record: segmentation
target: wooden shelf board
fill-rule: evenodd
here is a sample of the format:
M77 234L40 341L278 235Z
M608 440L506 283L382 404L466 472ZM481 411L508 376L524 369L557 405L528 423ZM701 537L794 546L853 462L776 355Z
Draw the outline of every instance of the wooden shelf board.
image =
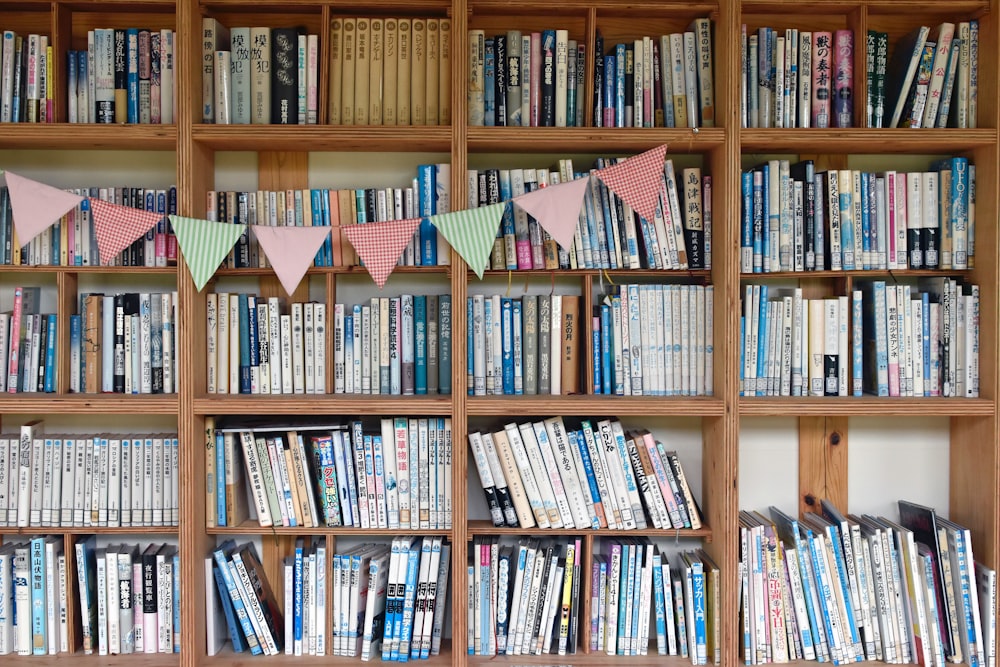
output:
M367 536L382 536L391 537L410 534L431 535L447 537L451 537L453 531L449 529L387 529L344 527L261 527L255 520L248 520L238 526L207 528L205 533L214 535L249 534L268 535L272 534L285 535L328 535L335 536L339 535L348 536L356 535Z
M540 666L548 665L562 667L577 666L612 667L620 663L632 667L678 667L691 664L690 658L686 658L657 655L655 642L649 646L647 656L609 656L603 652L584 653L582 647L577 649L577 653L563 656L550 654L523 656L467 656L466 664L485 667L491 665L505 665L521 667L525 665Z
M18 535L31 536L40 534L51 535L64 535L71 534L76 535L105 534L128 535L177 535L179 531L178 526L147 526L125 527L91 526L37 526L23 527L5 526L0 528L0 535Z
M446 126L341 126L319 125L205 125L195 124L192 129L192 137L195 142L217 150L240 151L262 151L267 150L309 152L321 151L342 152L350 151L421 152L436 152L449 153L451 149L452 129Z
M533 396L522 396L469 397L466 402L469 416L501 416L535 414L582 415L596 415L613 414L617 416L722 416L726 410L722 399L707 397L634 397L591 395L565 396Z
M367 0L354 2L338 3L335 11L337 15L353 16L359 13L376 13L389 10L393 10L406 15L421 15L428 11L434 11L443 12L451 7L451 2L447 0ZM322 7L330 4L329 0L290 0L286 2L254 3L252 7L254 11L284 11L288 8L305 7ZM210 8L237 8L246 11L248 7L246 0L201 0L199 4L203 7Z
M757 397L740 397L739 402L739 413L744 416L789 416L793 417L814 415L847 416L990 416L994 414L994 403L987 399L911 398L865 397L818 397L814 398L790 397L773 398Z
M662 144L667 144L669 153L698 153L722 146L725 141L725 130L721 128L681 129L655 128L624 128L482 127L469 127L468 132L468 148L470 153L483 152L508 152L512 145L523 146L519 153L528 152L612 153L619 152L635 153L651 149Z
M675 16L679 12L686 14L709 14L719 11L719 2L686 2L674 0L646 4L637 3L633 0L599 0L592 2L585 0L559 0L558 8L560 13L569 11L584 12L590 8L596 8L599 12L610 11L617 12L626 10L637 13L637 17L666 14ZM552 7L529 0L472 0L469 4L474 13L481 11L492 13L502 12L509 15L522 14L552 14Z
M771 154L790 153L823 154L872 153L951 154L955 152L993 145L997 139L997 130L992 128L964 130L954 129L868 129L862 128L840 129L742 129L739 134L742 153L766 153Z
M818 10L815 4L802 3L801 0L745 0L741 3L742 15L767 13L772 14L789 14L814 13L821 11L826 14L848 13L863 6L867 7L870 12L881 14L894 13L946 14L952 16L976 15L989 9L989 0L956 0L936 8L919 0L823 0Z
M522 528L496 527L490 520L474 520L468 522L468 534L472 536L493 535L516 535L539 536L566 535L628 536L638 535L652 537L687 538L698 538L710 542L712 538L712 531L707 526L697 530L687 529L658 529L650 528L643 530L582 529Z
M135 414L177 415L178 410L178 399L176 395L71 394L16 393L0 395L0 413L15 414L33 414L37 413L52 414Z
M0 124L0 149L59 149L160 150L175 151L177 144L177 129L175 125L134 124L130 125L62 123L43 124L22 123L18 124Z
M827 278L837 278L876 279L889 277L900 278L943 277L966 277L972 274L970 270L913 269L901 269L894 270L879 269L875 270L840 270L806 271L799 272L789 271L762 273L740 273L740 280L745 281L780 279Z
M209 657L199 654L201 659L196 659L196 664L214 667L251 667L272 662L285 666L289 664L302 665L355 665L362 664L359 657L342 657L329 655L323 656L303 656L291 658L283 654L272 656L251 656L249 652L239 653L234 653L231 648L231 644L227 641L222 650L214 656ZM452 639L442 639L440 654L433 656L426 660L415 661L422 667L452 667ZM380 658L376 657L373 662L380 662ZM327 651L332 651L328 642ZM199 647L198 651L203 651L203 647Z
M194 399L194 413L200 415L311 415L315 414L338 415L451 415L451 398L447 396L383 396L361 395L313 395L297 394L268 396L246 395L202 396Z
M75 653L63 653L55 655L31 656L32 665L57 665L64 666L72 662L76 665L78 660L87 663L93 662L95 666L106 667L132 667L137 661L137 657L133 655L111 655L99 656L96 651L91 655L85 655L81 650ZM142 654L141 663L144 667L177 667L180 663L180 654L158 654Z

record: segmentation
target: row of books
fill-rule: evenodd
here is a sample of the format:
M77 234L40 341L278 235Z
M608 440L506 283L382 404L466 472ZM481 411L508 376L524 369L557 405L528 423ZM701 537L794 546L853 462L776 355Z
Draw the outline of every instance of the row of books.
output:
M468 122L470 126L572 127L584 125L584 75L586 48L584 44L570 39L566 29L549 29L533 32L510 31L490 36L483 29L469 29Z
M0 648L0 655L53 655L70 652L68 632L69 583L63 537L38 537L25 541L10 541L0 546Z
M205 17L203 21L203 107L202 122L220 124L317 124L318 118L319 43L317 34L306 34L302 29L283 27L235 27L228 29L213 18Z
M581 538L568 538L540 541L536 539L523 539L516 545L501 545L496 537L474 538L470 548L467 584L468 600L467 651L469 655L508 655L575 654L578 642L581 591Z
M68 119L70 123L102 123L106 124L135 123L171 124L175 122L175 32L169 29L153 30L142 28L98 28L87 32L87 49L67 51L67 79Z
M572 248L560 248L535 219L517 206L508 206L503 216L488 267L497 270L558 269L711 269L712 198L711 175L703 175L700 167L685 168L677 175L672 160L667 160L654 220L647 220L639 216L597 178L592 178L583 200ZM559 159L558 169L505 169L469 170L467 175L468 207L475 208L506 201L537 189L592 175L594 171L618 163L615 158L598 158L592 172L575 172L571 159Z
M934 161L926 172L869 172L848 169L816 171L812 159L791 164L788 160L772 160L744 172L741 177L742 211L740 269L744 273L828 270L870 270L925 269L963 270L974 266L976 214L976 168L963 156Z
M0 265L65 266L96 266L101 263L89 201L85 199L24 246L18 242L13 222L13 209L7 186L0 186ZM137 240L112 261L113 266L166 266L177 261L177 243L166 215L177 213L177 191L175 186L163 189L150 188L108 187L77 188L68 190L82 197L93 197L116 204L164 214L164 218L142 238Z
M70 392L78 393L173 394L177 387L177 291L158 293L80 294L80 314L70 315Z
M854 31L847 29L813 32L791 28L780 31L766 26L750 31L744 23L741 32L741 125L746 128L848 128L854 126Z
M611 287L592 317L592 350L594 374L593 394L647 396L708 396L714 393L714 347L713 340L714 286L682 285L627 284Z
M339 303L334 305L334 393L386 395L451 395L452 306L450 295L414 295L404 294L397 297L374 297L366 304L347 305Z
M768 517L758 512L741 511L741 610L744 660L747 665L807 660L840 664L869 660L930 665L962 663L987 666L995 661L996 573L975 559L969 530L937 515L934 509L899 500L899 521L872 515L843 514L825 498L818 512L806 512L800 521L771 506Z
M909 285L888 285L883 281L871 281L846 296L821 299L803 299L801 288L769 292L768 285L746 285L743 305L741 359L741 391L743 395L774 396L860 396L867 392L878 396L931 397L977 397L979 393L979 286L965 285L949 278L925 283L919 290Z
M920 26L897 39L891 59L887 59L888 47L887 33L869 29L867 36L866 71L868 86L867 113L870 127L942 128L946 127L977 128L978 102L978 65L979 23L977 19L955 23L943 22L936 27Z
M686 31L656 37L644 36L633 41L616 44L605 53L601 33L597 32L595 54L594 127L666 127L691 128L715 126L711 18L698 18L693 20Z
M209 220L239 224L281 226L320 226L333 227L425 217L450 212L450 164L420 164L410 187L404 188L313 189L268 191L207 191L206 216ZM401 258L401 264L430 266L450 263L450 247L429 221L424 219ZM255 240L252 229L238 240L222 265L229 268L267 267L266 257ZM314 262L315 266L351 266L359 263L356 253L350 243L337 232L318 251Z
M54 93L54 55L49 36L34 33L21 35L12 30L3 30L0 48L0 122L55 122Z
M535 422L509 423L496 432L470 432L469 441L494 525L516 527L640 530L647 528L647 520L654 528L699 529L702 524L698 509L676 453L668 450L647 431L627 431L615 420L581 421L576 429L568 430L561 416Z
M0 525L23 527L81 527L176 526L178 522L178 439L175 434L147 434L143 435L113 434L86 435L44 434L44 422L34 421L22 425L19 435L0 435Z
M601 651L609 655L647 655L649 650L652 618L657 654L688 657L694 665L721 664L720 569L704 549L678 552L672 567L668 556L646 538L625 541L603 540L600 554L596 554L592 562L591 613L591 651Z
M261 526L281 525L294 527L351 526L358 528L446 529L451 527L451 480L452 434L450 418L382 418L377 430L366 430L361 421L340 424L244 427L238 426L212 429L214 459L208 463L213 482L207 489L217 525L239 525L249 517L255 517ZM244 481L250 492L251 504L246 503Z
M37 287L15 287L12 311L0 313L0 358L7 361L6 373L0 373L0 391L11 393L31 393L40 392L51 393L56 391L57 359L57 315L41 313L41 289Z
M138 544L110 544L99 547L95 536L90 536L75 543L83 651L89 655L179 653L181 637L180 608L180 560L176 545L152 543L143 548Z
M373 17L334 17L331 22L329 100L328 117L330 125L451 125L451 18Z

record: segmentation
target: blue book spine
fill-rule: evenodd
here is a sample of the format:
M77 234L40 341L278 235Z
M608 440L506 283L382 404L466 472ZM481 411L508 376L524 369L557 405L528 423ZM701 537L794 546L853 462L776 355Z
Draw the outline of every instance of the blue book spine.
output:
M854 396L859 397L863 394L863 344L862 291L854 290L852 296L852 317L851 321L852 329L851 343L852 347L852 392Z
M433 266L438 264L437 251L437 231L431 223L429 217L436 213L436 165L432 164L418 165L418 203L421 220L419 228L420 248L420 265L427 266Z
M707 664L707 644L706 601L705 584L703 566L702 562L694 562L691 569L692 579L694 625L696 646L692 648L696 651L697 659L697 664L702 665Z
M323 226L323 202L322 197L323 191L319 189L311 189L310 194L312 219L311 226ZM314 266L320 267L327 266L325 252L325 241L324 246L319 249L314 258Z
M47 633L45 557L45 537L35 537L30 540L30 564L31 610L32 643L34 655L45 655L47 651Z
M591 319L592 337L592 349L594 376L593 379L593 391L595 395L599 395L603 393L602 371L601 337L602 339L600 325L595 330ZM598 318L598 325L600 320Z
M79 315L70 315L70 337L71 335L70 359L76 361L78 367L79 377L83 379L83 371L82 364L83 358L81 345L82 343L82 317ZM81 387L77 387L77 391L81 391Z
M414 346L415 350L414 359L415 366L414 391L415 395L427 395L427 297L423 295L415 295L413 299L414 307Z
M232 642L232 647L234 652L241 653L247 649L247 644L236 618L232 600L231 600L228 589L218 566L213 566L213 572L221 603L226 620L230 638Z
M474 395L474 335L472 326L467 326L467 344L466 348L467 352L467 393L470 397ZM469 323L473 322L473 305L474 301L472 297L467 297L467 308L466 321Z
M293 641L295 645L300 645L303 639L302 624L303 619L302 615L303 593L303 544L297 541L294 552L293 569Z
M496 126L496 92L495 88L496 74L496 64L495 41L493 38L486 38L484 42L484 68L483 72L484 76L483 81L484 103L484 126Z
M257 368L259 372L260 363L259 348L259 330L257 304L257 296L249 295L247 299L248 330L249 362L248 366L251 370L251 378L253 374L252 369ZM254 387L251 383L251 390L259 391L259 386Z
M742 215L741 222L741 257L740 272L749 273L753 271L754 236L753 231L753 171L748 171L741 174Z
M923 364L924 390L924 395L929 397L931 394L930 380L931 374L930 370L931 366L930 331L930 309L929 294L925 292L921 294L922 325L921 338L921 343L923 350Z
M127 56L127 123L132 124L139 122L139 79L138 28L128 28L126 32Z
M968 269L968 238L969 186L969 166L968 159L964 157L956 157L951 159L952 165L951 204L953 233L953 246L952 265L955 270Z
M421 550L415 541L410 547L407 556L406 581L398 623L399 630L397 634L400 642L394 642L394 646L391 659L396 661L407 662L409 655L409 648L412 630L417 579Z
M762 208L762 244L763 272L779 271L779 267L771 265L771 244L778 241L771 239L769 182L770 178L769 171L766 167L760 170L762 181L762 190L761 194Z
M523 350L522 333L523 329L522 308L522 303L520 299L512 299L512 357L513 375L514 395L523 395Z
M585 439L580 431L570 431L568 435L570 440L570 446L575 448L580 454L586 477L591 500L594 505L603 503L600 494L599 489L594 472L594 465L589 452ZM592 528L596 530L600 528L600 524L599 519L595 516L591 516Z
M653 587L655 624L657 640L658 654L663 655L667 655L666 622L666 613L664 591L664 585L659 554L654 554L653 563Z
M69 50L67 53L67 82L68 98L75 99L77 94L78 80L78 59L79 51ZM78 109L78 122L82 122L80 111Z
M861 263L863 270L872 270L872 265L871 260L872 256L871 233L871 212L868 205L869 201L869 184L868 173L862 173L860 181L861 187L861 208L862 254Z
M385 610L384 635L382 646L382 661L391 661L392 647L393 643L397 643L397 653L398 651L398 637L396 630L397 613L396 608L396 594L397 584L389 580L387 587ZM401 545L401 541L394 539L391 546L390 564L395 559L402 558L401 549L407 548L406 544Z
M88 75L89 69L87 53L81 50L78 54L78 78L77 76L78 85L84 85L88 80ZM19 119L13 117L19 113L20 104L17 89L14 92L14 101L12 108L12 121L16 123ZM83 114L87 114L87 110L79 109L78 113L82 117L90 117ZM91 107L95 107L95 101L91 100Z
M355 190L355 205L358 224L363 224L370 221L367 220L367 208L365 202L365 190L360 188Z
M756 395L760 396L764 395L764 383L759 379L766 378L767 348L767 328L769 324L767 314L767 303L768 285L762 285L760 289L759 311L757 372L756 376L759 380L756 389Z
M837 578L839 582L844 601L852 599L850 595L849 582L845 565L843 551L840 547L841 543L839 528L834 527L830 527L830 537L831 541L835 546L833 550L834 554L837 571ZM859 645L861 641L855 621L853 605L846 605L847 623L850 632L851 642L855 645Z
M601 309L601 368L602 394L607 395L611 395L612 369L611 340L612 334L611 307L606 304L602 304Z
M746 320L745 316L741 316L740 321L739 351L740 355L739 369L740 395L747 395L747 389L744 384L745 380L745 353L746 347L745 343L746 339Z
M752 267L753 273L763 273L764 243L764 211L765 201L764 197L763 172L755 171L752 177L752 199L753 203L752 222L753 229L752 246Z
M513 303L511 298L503 297L501 301L501 329L502 347L501 351L502 357L502 377L501 382L503 395L514 395L513 330Z
M247 610L234 580L228 563L227 550L227 545L225 544L213 553L218 569L222 576L233 606L236 617L239 622L252 655L260 655L263 651L255 633ZM228 540L227 543L234 545Z
M172 587L172 614L173 618L172 647L174 653L180 653L181 647L180 643L181 635L180 631L181 627L180 595L181 591L180 578L180 554L174 554L171 559L173 564L171 585Z
M220 431L216 431L215 436L216 471L215 475L217 504L216 509L216 520L217 526L222 527L227 526L226 500L225 457L224 434Z
M46 342L46 349L44 379L44 392L51 393L55 391L55 367L56 345L56 320L57 316L54 314L49 314Z
M625 71L626 51L625 44L621 43L616 45L615 56L615 75L614 79L615 89L614 105L615 113L615 127L625 127ZM629 91L630 96L633 91Z
M880 345L879 337L876 333L875 353L876 357L877 385L878 396L888 396L889 392L887 380L888 366L888 356L887 341ZM885 292L886 286L884 281L873 281L874 310L876 322L885 321L886 315L886 297ZM878 331L878 324L875 329ZM887 378L883 382L882 378Z
M331 227L330 192L328 188L321 189L321 201L322 225L326 227ZM324 266L333 266L332 237L328 236L324 240L322 247Z
M239 314L238 318L239 332L239 342L240 348L239 352L240 376L240 394L251 394L250 375L250 339L249 326L248 295L244 294L239 294Z
M853 207L852 192L839 192L839 200L841 219L841 226L842 268L845 270L855 270L857 263L854 252L853 254L854 242Z
M601 126L606 127L615 127L615 122L614 114L615 104L616 76L617 68L615 55L609 55L604 57L603 98L603 103L604 113Z

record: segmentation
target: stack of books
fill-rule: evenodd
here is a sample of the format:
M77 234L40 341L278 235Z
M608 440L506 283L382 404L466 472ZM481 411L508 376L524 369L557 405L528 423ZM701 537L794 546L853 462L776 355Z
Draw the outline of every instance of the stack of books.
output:
M70 652L67 623L70 600L68 589L67 562L62 537L43 537L39 536L23 542L11 540L0 547L0 613L0 655L52 655Z
M75 546L81 623L84 653L97 655L172 653L180 653L180 564L177 546L168 544L150 544L144 549L138 544L112 544L98 548L95 535L76 542Z
M11 393L56 392L57 350L56 346L57 328L57 315L52 313L46 314L38 312L42 309L42 293L40 287L15 287L13 293L13 306L10 312L0 313L0 358L7 361L6 373L0 373L0 391Z
M876 659L890 664L911 663L943 665L951 662L986 665L995 661L996 572L975 560L969 530L937 515L933 509L899 500L899 521L872 515L842 514L830 501L822 500L819 513L807 512L800 521L772 506L768 517L758 512L740 512L743 650L746 664L777 663L803 659L838 664Z
M699 529L702 525L700 514L676 452L670 451L646 430L626 431L618 420L598 420L596 426L589 420L582 420L577 429L568 430L561 416L540 421L506 424L503 430L482 433L478 431L468 434L473 457L495 526L554 528L642 530L651 524L656 529Z
M87 32L87 50L67 51L67 76L68 118L70 123L135 124L173 124L175 115L174 31L169 29L153 30L142 28L99 28Z
M206 634L213 653L218 651L221 640L217 628L211 621L219 616L220 604L229 627L229 634L234 650L240 652L248 650L254 655L279 655L285 647L285 617L265 573L253 543L236 544L234 540L225 540L205 562L206 578L207 615L210 630ZM211 595L214 581L219 593L218 599Z
M260 526L385 528L394 529L449 529L452 521L451 477L451 420L447 418L401 418L383 418L375 432L367 431L361 421L340 424L236 426L216 429L213 421L207 426L211 455L205 458L208 469L208 505L216 526L237 526L254 517Z
M21 35L11 30L3 30L0 48L0 122L55 122L54 93L54 55L49 36L37 34Z

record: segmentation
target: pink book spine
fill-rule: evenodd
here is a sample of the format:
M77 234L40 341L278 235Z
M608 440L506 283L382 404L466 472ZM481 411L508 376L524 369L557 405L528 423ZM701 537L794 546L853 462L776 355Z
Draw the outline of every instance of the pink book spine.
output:
M532 253L530 241L526 240L516 240L516 251L518 267L519 270L529 270L533 268Z
M896 176L895 172L888 172L886 175L887 204L886 209L886 228L887 236L886 245L888 253L888 261L887 268L892 269L896 268L896 243L895 196L895 184Z
M898 269L903 269L907 268L907 246L906 242L908 225L906 202L906 180L905 176L897 175L895 188L896 220L896 265Z
M835 108L834 119L837 128L849 128L853 126L853 107L854 47L853 30L837 30L835 34L835 68L836 75L834 104Z
M535 127L539 126L540 112L540 99L541 65L542 58L541 47L541 32L533 32L531 35L531 76L530 99L530 126Z
M15 290L11 320L10 343L10 349L8 369L8 387L7 391L10 393L17 393L17 389L19 385L18 379L19 352L21 323L22 315L22 303L23 291L21 287L16 287Z
M144 627L144 617L142 601L143 591L142 565L141 560L137 563L133 563L133 577L132 581L133 601L132 607L133 613L134 653L145 653L145 645L143 633Z
M832 34L828 32L815 32L813 36L814 40L812 61L813 65L812 76L813 93L812 116L812 126L818 128L829 128L831 107L830 102L831 87L832 47Z

